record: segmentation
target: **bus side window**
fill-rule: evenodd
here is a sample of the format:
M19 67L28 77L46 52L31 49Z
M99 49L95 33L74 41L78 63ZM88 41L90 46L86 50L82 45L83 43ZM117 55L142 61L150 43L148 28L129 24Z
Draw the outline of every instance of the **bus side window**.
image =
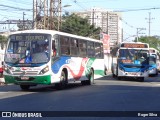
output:
M101 56L101 44L99 43L95 43L95 57L100 58Z
M87 55L87 42L81 39L80 38L78 43L79 43L78 47L79 45L79 53L80 57L86 57Z
M76 56L78 56L78 40L74 38L71 38L70 45L71 51L71 55Z
M61 54L64 55L70 55L70 41L69 37L65 36L60 36L60 46Z
M94 50L95 46L94 48L94 42L88 41L87 44L87 53L88 57L95 57L95 48Z

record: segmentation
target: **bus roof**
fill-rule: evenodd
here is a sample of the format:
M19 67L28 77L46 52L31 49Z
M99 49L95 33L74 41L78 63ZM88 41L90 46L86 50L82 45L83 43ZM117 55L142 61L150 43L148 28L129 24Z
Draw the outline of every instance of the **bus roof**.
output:
M153 53L158 54L159 52L157 49L153 48L149 48L149 51L152 55Z
M148 49L153 50L157 51L158 50L154 48L150 48Z
M80 36L68 33L57 31L53 30L49 30L37 29L33 29L31 30L17 31L10 34L11 35L17 34L32 33L38 33L51 34L52 36L56 34L67 36L72 37L79 39L83 39L91 41L92 41L96 42L94 41L102 43L102 41L97 39L94 39L87 37Z

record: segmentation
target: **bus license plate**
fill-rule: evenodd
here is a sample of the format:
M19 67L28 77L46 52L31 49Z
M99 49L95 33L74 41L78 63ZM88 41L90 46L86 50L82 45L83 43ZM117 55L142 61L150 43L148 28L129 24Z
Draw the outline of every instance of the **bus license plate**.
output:
M21 80L29 80L29 77L25 76L21 77Z
M130 75L139 75L136 73L130 73Z

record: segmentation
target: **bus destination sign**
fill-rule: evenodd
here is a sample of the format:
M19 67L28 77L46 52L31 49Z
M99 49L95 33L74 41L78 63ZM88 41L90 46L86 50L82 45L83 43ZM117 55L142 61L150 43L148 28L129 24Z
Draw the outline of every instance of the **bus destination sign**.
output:
M131 43L133 44L129 43L125 43L121 45L121 47L130 48L147 48L149 47L145 44L137 44Z
M30 41L31 40L32 41L36 40L34 41L39 40L43 40L48 39L49 36L46 34L14 34L16 35L12 35L10 36L11 40L19 40L17 41L23 40Z
M37 35L33 36L29 35L30 36L24 35L22 36L18 35L14 37L16 37L16 40L44 40L45 38L45 36L41 35Z

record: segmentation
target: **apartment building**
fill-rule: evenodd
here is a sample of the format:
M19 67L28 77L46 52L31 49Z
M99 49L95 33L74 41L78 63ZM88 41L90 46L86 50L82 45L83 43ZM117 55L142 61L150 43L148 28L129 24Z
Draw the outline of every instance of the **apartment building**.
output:
M90 24L95 25L95 27L101 27L103 33L105 33L109 35L110 37L110 47L114 47L115 44L122 41L122 26L121 17L121 13L110 11L112 10L107 10L99 8L91 8L90 10L78 12L73 12L79 16L84 17L82 18L87 18L89 20Z

